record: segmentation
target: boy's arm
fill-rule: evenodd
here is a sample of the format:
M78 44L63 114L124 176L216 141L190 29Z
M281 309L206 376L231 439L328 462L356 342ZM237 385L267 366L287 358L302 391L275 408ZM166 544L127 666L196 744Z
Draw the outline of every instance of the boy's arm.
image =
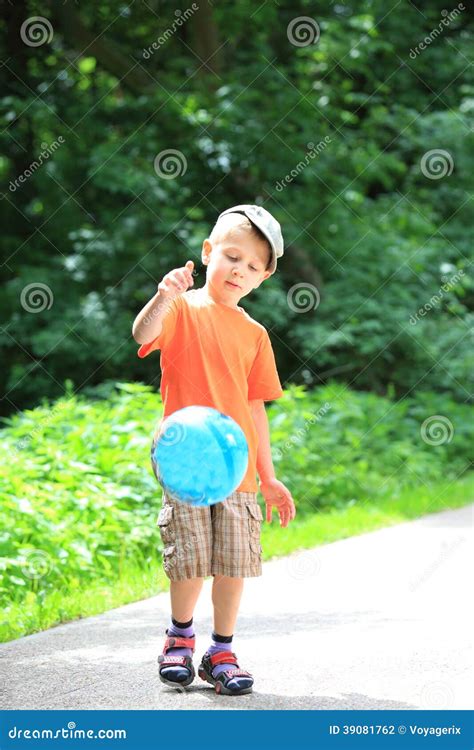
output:
M172 299L186 291L194 283L192 273L194 266L193 261L188 260L184 267L173 270L165 275L159 284L157 292L154 296L144 307L136 317L132 329L132 335L136 342L142 345L153 342L161 333L164 319L169 309L169 304Z
M271 455L270 437L268 421L263 400L252 400L249 404L258 435L259 441L257 453L257 470L260 480L260 490L264 498L266 506L266 521L271 523L273 506L275 507L279 515L281 527L285 527L295 518L296 510L291 493L285 485L276 478Z
M257 471L261 482L264 482L275 477L275 472L272 460L268 420L263 400L258 399L249 401L251 411L258 435L257 466Z

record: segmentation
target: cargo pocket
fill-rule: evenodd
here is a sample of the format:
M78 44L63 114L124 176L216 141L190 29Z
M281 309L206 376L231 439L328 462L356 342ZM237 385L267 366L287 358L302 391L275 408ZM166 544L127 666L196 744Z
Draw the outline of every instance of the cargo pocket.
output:
M262 510L258 504L254 503L255 504L247 504L249 531L249 542L251 551L255 554L261 555L262 549L260 541L261 525L263 518Z
M171 574L175 571L177 561L176 556L176 547L174 544L165 547L162 554L163 564L164 569L167 574Z
M157 525L159 528L162 541L164 545L168 544L174 540L173 533L173 514L174 508L168 505L162 507L159 513L157 521Z

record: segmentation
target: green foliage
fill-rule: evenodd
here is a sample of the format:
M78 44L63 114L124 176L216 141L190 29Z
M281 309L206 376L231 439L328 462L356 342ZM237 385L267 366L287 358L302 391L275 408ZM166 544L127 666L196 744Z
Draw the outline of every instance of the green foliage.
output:
M405 488L446 478L454 479L470 469L472 458L472 428L468 407L456 403L450 398L427 392L417 393L413 398L397 401L372 394L353 391L339 384L334 383L308 392L301 386L292 386L269 410L270 428L277 476L291 487L301 515L331 507L337 508L371 499L394 497Z
M265 525L262 530L262 542L265 559L289 554L298 549L307 548L312 549L320 545L418 518L447 509L459 508L471 504L474 491L474 473L471 472L454 481L440 481L433 484L404 488L392 496L377 499L376 504L370 499L365 502L349 503L338 508L327 508L317 513L299 516L284 530L275 523Z
M0 176L5 180L2 242L7 263L1 270L4 287L0 307L5 326L1 333L3 412L36 405L38 396L58 397L68 376L77 390L117 376L155 383L156 363L139 361L130 334L133 320L167 271L192 256L199 270L196 287L204 282L199 249L219 211L235 203L261 201L282 223L287 250L276 275L243 303L271 332L283 381L317 385L334 376L361 389L385 393L392 384L399 395L417 390L448 391L461 403L468 399L470 363L466 335L472 326L473 286L467 272L471 251L468 194L474 170L472 133L473 81L467 62L472 44L473 13L463 11L414 59L410 53L438 25L445 7L442 0L421 4L364 0L359 3L265 3L256 8L246 3L209 5L217 49L195 51L201 36L197 13L147 59L141 55L176 18L177 3L119 6L110 2L69 4L64 12L78 17L65 24L60 4L22 0L5 13L2 74L10 76L0 102L1 144ZM41 13L54 24L54 40L35 48L22 46L17 21ZM319 42L298 48L288 41L287 26L296 17L310 15L320 24ZM297 283L316 285L322 300L316 311L294 313L287 303L287 292ZM155 156L165 149L179 149L186 159L187 170L176 179L162 180L154 169ZM22 290L32 282L49 285L54 297L53 305L39 314L30 313L20 304ZM440 148L452 155L453 172L440 180L426 178L420 167L425 152ZM13 193L8 187L37 157L42 147L61 136L66 142ZM462 269L465 274L423 320L412 326L409 318L438 292L442 282ZM330 141L283 190L276 187L326 135ZM95 53L75 35L78 25L100 41Z
M153 593L147 571L156 571L162 544L155 524L162 493L152 473L149 458L152 434L161 409L160 399L149 385L109 382L89 391L89 400L74 394L71 387L61 400L12 416L2 431L2 464L5 468L0 481L0 602L7 616L33 606L44 607L45 628L53 600L55 617L61 617L60 601L84 601L84 593L118 584L129 588L132 577L143 578L142 595ZM268 409L277 477L288 485L296 501L299 521L310 517L315 511L334 510L394 500L408 488L426 487L440 481L453 481L468 469L472 430L467 407L427 392L401 402L353 391L332 383L311 393L296 385ZM446 442L434 446L423 440L419 431L427 418L439 414L453 425ZM29 624L18 615L17 626L22 633ZM81 612L75 607L65 607L65 612Z

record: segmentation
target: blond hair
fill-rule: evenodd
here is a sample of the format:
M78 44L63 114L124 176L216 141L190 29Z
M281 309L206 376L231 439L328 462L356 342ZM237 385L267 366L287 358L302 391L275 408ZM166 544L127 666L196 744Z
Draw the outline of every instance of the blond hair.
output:
M213 228L209 237L210 242L216 242L225 237L232 237L235 233L236 229L245 231L251 236L265 243L268 249L268 259L265 268L267 270L272 267L273 261L273 253L269 242L267 238L260 229L253 224L245 215L237 213L229 213L219 218Z

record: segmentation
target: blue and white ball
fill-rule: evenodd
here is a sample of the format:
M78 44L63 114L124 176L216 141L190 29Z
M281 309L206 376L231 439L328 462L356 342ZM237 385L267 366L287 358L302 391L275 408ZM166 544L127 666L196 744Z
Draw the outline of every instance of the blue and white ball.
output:
M248 447L245 435L240 426L230 417L210 407L200 406L189 406L175 412L163 421L153 453L157 477L165 492L173 499L196 506L208 506L225 500L240 484L246 473L248 465Z

